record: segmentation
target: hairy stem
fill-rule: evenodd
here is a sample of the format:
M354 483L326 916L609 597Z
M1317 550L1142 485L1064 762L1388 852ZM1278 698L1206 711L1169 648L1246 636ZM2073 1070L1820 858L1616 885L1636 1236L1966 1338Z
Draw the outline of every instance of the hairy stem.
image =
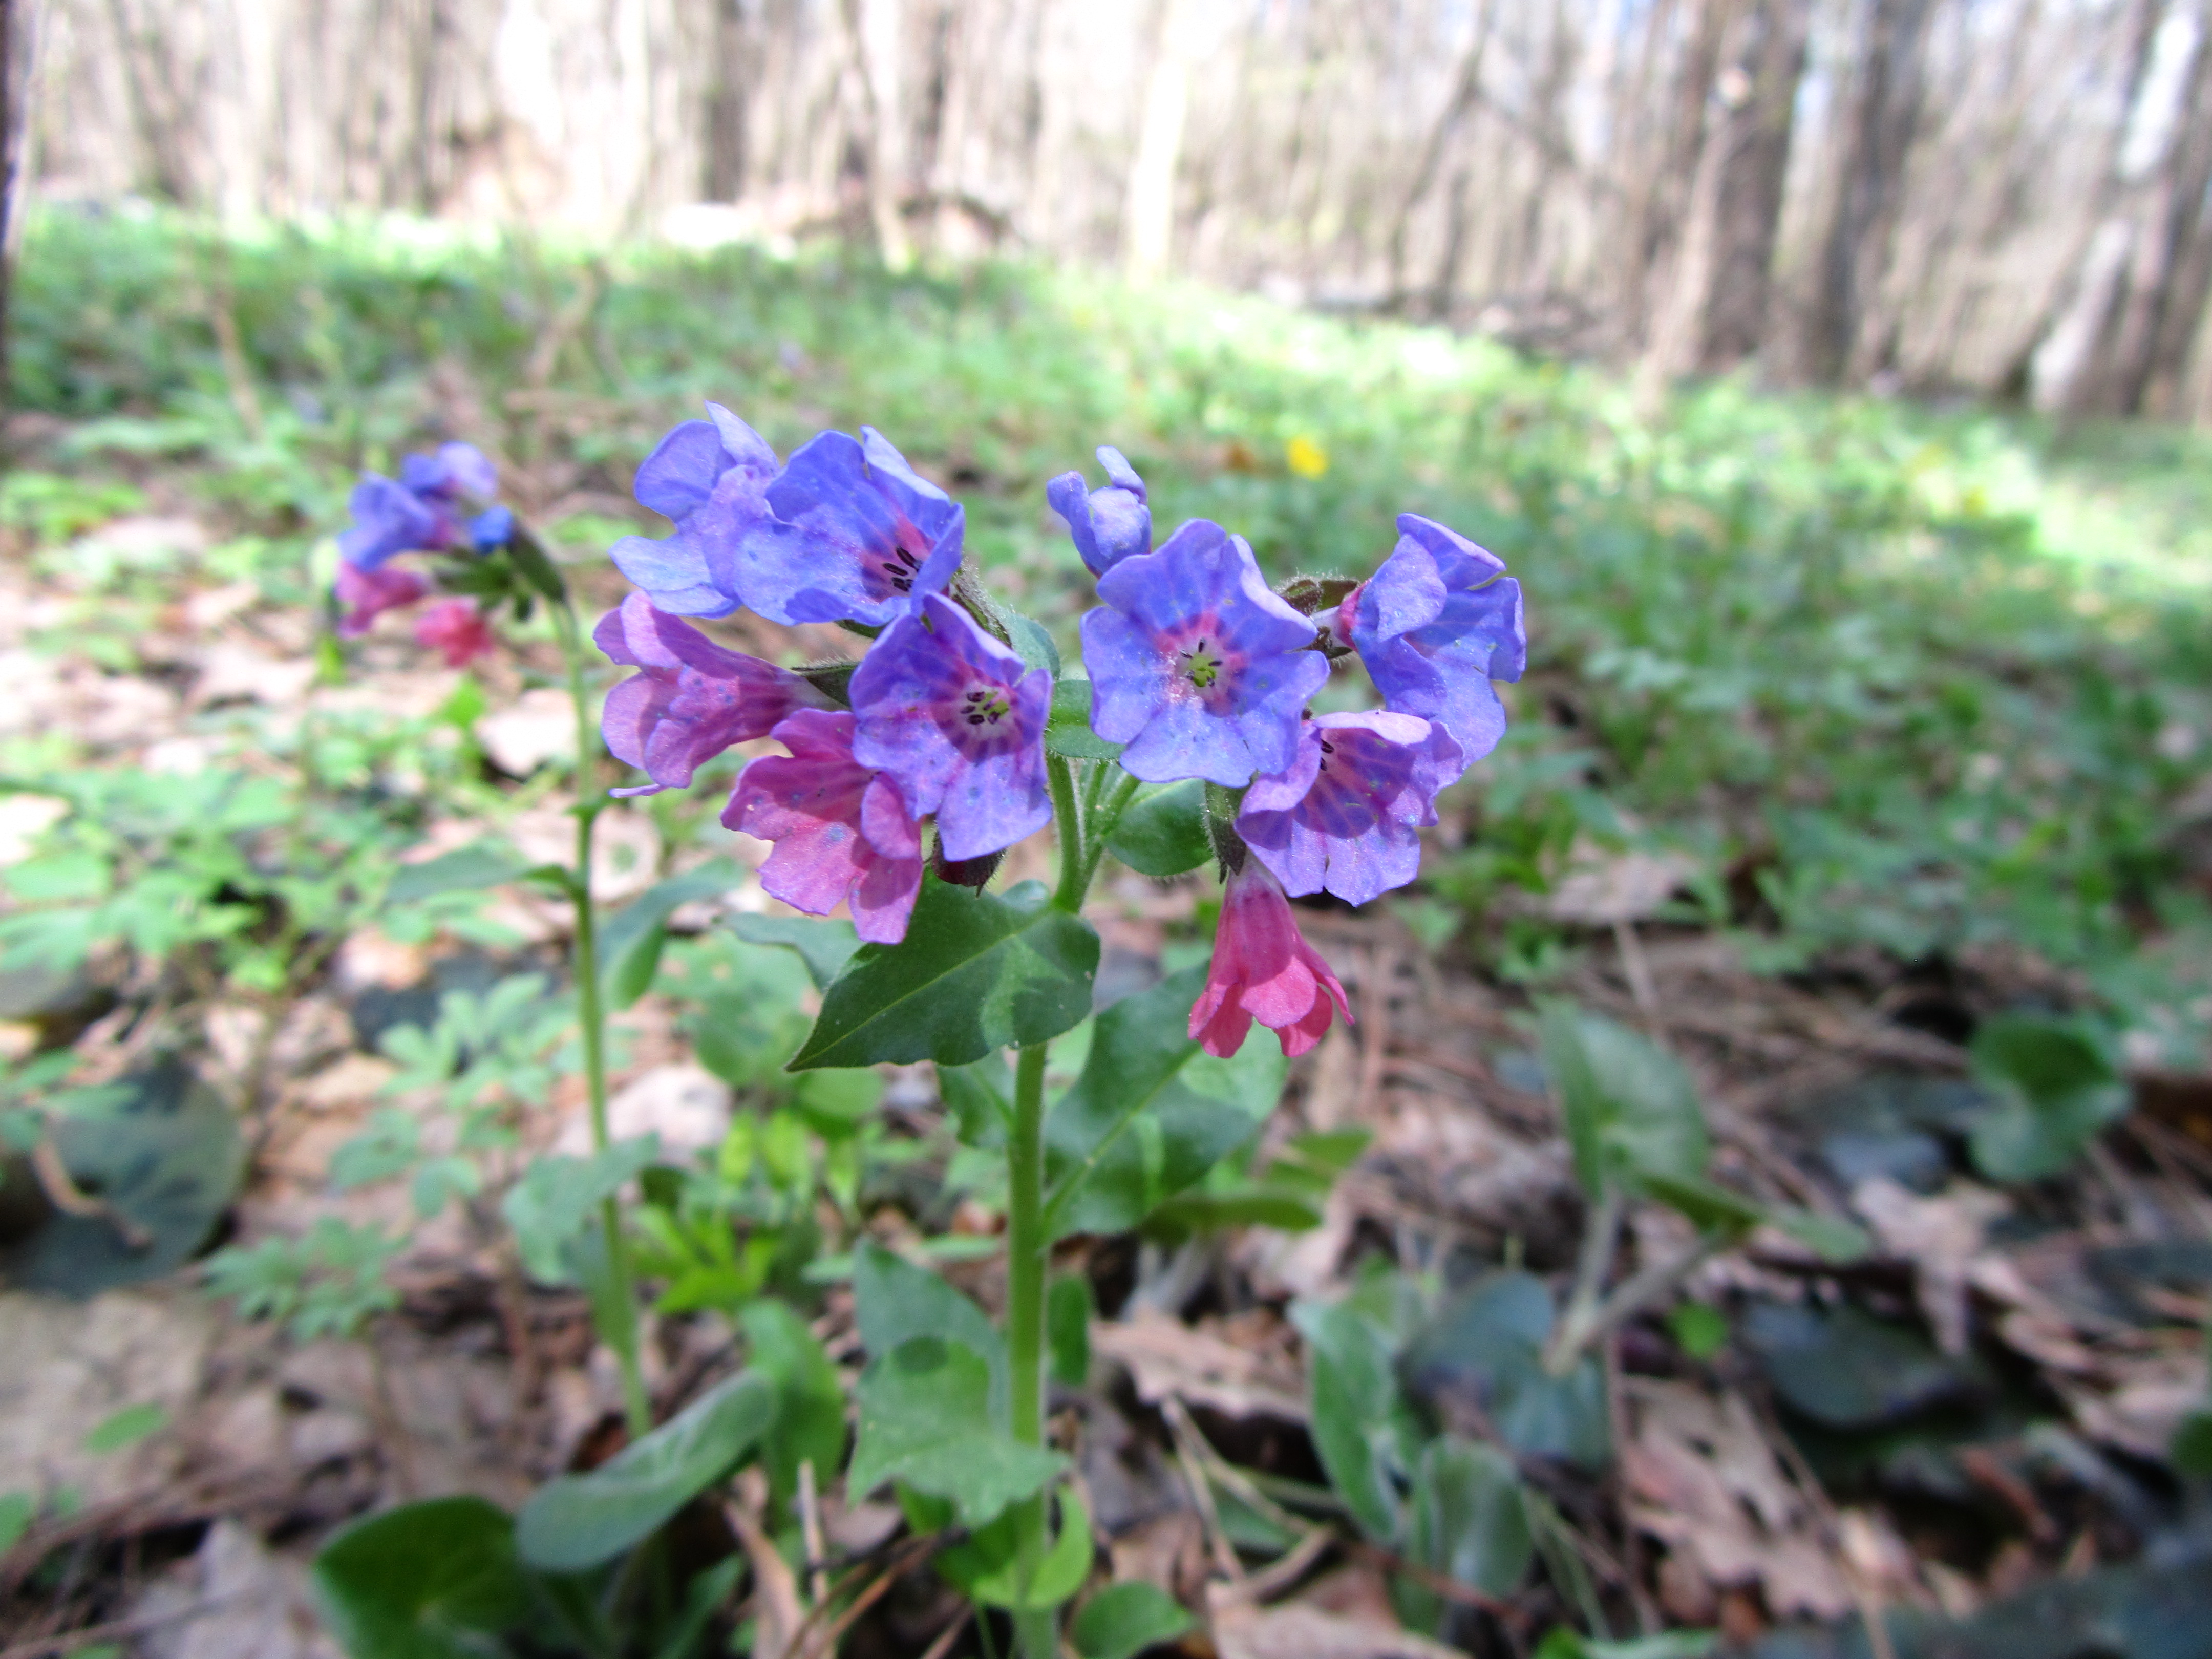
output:
M1042 1445L1044 1417L1043 1352L1047 1250L1042 1217L1043 1170L1043 1086L1048 1044L1037 1042L1018 1050L1009 1158L1007 1331L1011 1387L1011 1431L1018 1443ZM1046 1498L1041 1494L1020 1504L1016 1512L1018 1557L1025 1577L1043 1559L1046 1540ZM1018 1620L1023 1650L1033 1659L1052 1659L1054 1626L1047 1613L1039 1630L1033 1617Z
M1072 913L1079 911L1087 884L1081 814L1077 801L1072 768L1066 758L1053 755L1048 758L1048 775L1060 850L1060 876L1053 902L1058 908Z
M598 736L591 717L582 639L574 611L564 604L553 610L567 664L568 688L576 722L576 841L570 890L574 909L574 969L592 1138L595 1152L604 1152L610 1142L604 1017L596 945L596 920L592 889L594 826L606 802L598 787L595 746ZM633 1438L653 1428L650 1402L644 1386L633 1321L626 1331L603 1329L600 1334L617 1354L620 1365L627 1424ZM602 1202L600 1218L615 1293L623 1308L635 1310L635 1284L617 1200L611 1194Z

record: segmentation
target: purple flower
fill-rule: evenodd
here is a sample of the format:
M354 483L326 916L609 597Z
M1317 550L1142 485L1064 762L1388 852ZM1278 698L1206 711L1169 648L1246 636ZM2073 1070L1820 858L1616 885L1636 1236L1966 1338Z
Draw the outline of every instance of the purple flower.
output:
M762 737L798 709L830 709L830 700L799 675L714 644L688 623L657 611L643 593L633 593L597 624L593 641L611 660L644 671L616 686L606 696L601 729L611 754L648 773L652 784L613 791L617 796L646 795L690 785L696 768L735 743Z
M374 570L394 555L410 550L441 551L469 542L471 537L460 512L463 496L488 499L497 492L497 471L487 458L472 445L451 441L434 451L404 457L398 481L374 474L365 474L350 496L349 509L355 522L337 538L342 560L362 570Z
M1505 729L1504 712L1491 682L1518 680L1525 666L1526 642L1520 586L1496 556L1434 520L1407 513L1396 520L1401 538L1379 570L1346 600L1339 629L1354 644L1389 708L1441 723L1461 749L1462 766L1472 764L1493 749Z
M1419 829L1437 823L1435 796L1464 770L1460 748L1441 726L1403 713L1369 712L1320 715L1305 725L1295 763L1279 775L1256 779L1244 797L1236 827L1250 850L1294 896L1328 891L1355 906L1413 880L1420 866Z
M477 516L470 526L470 541L478 553L488 553L505 545L513 539L515 520L513 510L502 505L492 507Z
M1081 557L1094 574L1102 575L1124 558L1151 551L1152 524L1145 484L1121 453L1112 447L1101 447L1096 453L1109 479L1109 485L1087 492L1082 473L1070 471L1049 481L1046 489L1048 501L1064 520Z
M1267 588L1248 544L1211 522L1195 520L1180 527L1158 551L1122 558L1098 582L1104 607L1088 611L1080 623L1085 658L1094 684L1093 729L1103 738L1127 744L1120 764L1137 778L1155 783L1200 777L1231 787L1290 767L1296 754L1303 705L1328 677L1328 660L1315 650L1316 626Z
M790 757L755 759L743 772L720 820L726 826L772 842L775 848L760 872L764 890L803 911L821 916L846 902L861 939L892 945L902 940L922 877L919 828L890 780L854 761L854 716L848 712L805 709L794 713L775 726L773 735L791 751Z
M413 571L399 568L365 568L349 562L340 562L335 584L337 601L344 608L336 630L342 638L355 638L367 633L379 614L415 603L431 591L427 580Z
M957 862L1001 850L1036 831L1050 819L1042 738L1051 700L1051 675L1042 670L1027 670L1018 654L994 641L953 603L932 594L878 638L854 673L848 690L858 725L853 751L860 764L883 771L895 780L914 818L936 812L943 856Z
M795 452L779 472L769 446L727 410L709 404L712 422L689 422L669 433L639 471L635 494L641 503L677 520L677 534L663 541L626 537L611 550L615 563L663 610L678 615L720 616L740 605L782 623L848 621L880 628L907 614L918 597L943 589L959 563L965 514L943 491L918 477L882 434L865 427L859 441L840 432L822 432Z

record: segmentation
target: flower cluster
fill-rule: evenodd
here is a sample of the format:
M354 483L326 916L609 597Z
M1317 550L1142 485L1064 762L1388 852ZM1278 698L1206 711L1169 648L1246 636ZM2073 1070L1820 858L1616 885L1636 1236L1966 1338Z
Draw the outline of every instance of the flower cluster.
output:
M349 501L353 523L337 538L340 562L335 586L341 637L358 637L385 611L413 605L434 591L430 578L389 562L404 553L485 553L506 545L515 530L512 511L496 503L471 514L468 501L490 502L497 493L497 471L480 450L467 443L448 442L434 451L405 457L398 480L366 473ZM489 620L478 605L465 599L448 597L420 615L415 628L418 642L441 651L449 666L459 667L491 649Z
M638 587L595 635L611 659L641 671L610 695L604 725L611 751L649 775L632 793L687 786L704 761L738 741L772 737L789 753L752 761L741 773L722 821L775 844L762 876L767 891L813 915L848 905L863 939L902 940L921 881L921 822L933 817L939 857L951 864L990 857L1050 821L1044 734L1053 702L1051 676L1012 650L993 611L953 583L962 557L963 511L875 432L819 434L780 464L769 446L728 410L709 404L708 416L671 431L639 471L637 499L675 522L667 538L624 538L611 556ZM1288 898L1326 892L1355 906L1413 879L1438 793L1499 741L1504 717L1492 681L1519 678L1526 654L1519 588L1496 558L1437 522L1404 514L1396 548L1365 583L1269 587L1246 541L1204 520L1184 523L1155 550L1146 485L1119 451L1100 450L1109 482L1095 490L1076 472L1052 479L1046 494L1097 582L1098 604L1079 623L1095 736L1121 746L1119 765L1142 782L1206 781L1212 834L1228 878L1209 982L1190 1015L1190 1035L1216 1055L1235 1053L1256 1020L1303 1054L1349 1006L1326 963L1299 935ZM714 645L681 617L726 616L741 607L781 623L842 622L873 638L857 665L792 672ZM1339 658L1357 654L1382 698L1381 710L1316 714L1309 706Z
M884 944L902 940L921 881L921 820L934 816L939 856L954 863L1000 853L1050 820L1043 742L1053 683L944 592L961 560L964 514L877 432L820 434L780 464L769 446L727 409L708 404L708 420L684 422L665 436L638 471L636 498L676 524L668 538L626 538L611 550L615 563L641 589L600 623L594 637L613 661L641 670L609 696L603 727L611 751L650 777L631 794L687 786L702 763L737 742L772 737L790 752L747 764L723 814L723 823L775 844L761 874L766 891L811 915L848 905L861 939ZM858 665L809 678L714 644L681 617L725 616L741 607L779 623L845 623L875 636Z

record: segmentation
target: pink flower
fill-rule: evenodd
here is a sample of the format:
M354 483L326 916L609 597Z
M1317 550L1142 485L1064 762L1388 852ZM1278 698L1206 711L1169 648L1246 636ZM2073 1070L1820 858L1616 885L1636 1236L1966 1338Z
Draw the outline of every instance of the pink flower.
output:
M823 915L846 902L860 939L872 943L896 944L903 939L922 878L920 830L891 780L854 760L854 716L848 712L801 709L783 720L770 734L791 750L790 757L758 758L746 766L720 819L724 825L776 844L760 874L766 891L809 915Z
M340 637L355 638L366 633L380 613L415 603L431 590L427 579L413 572L389 566L366 570L349 562L340 562L335 586L338 604L346 608L337 626Z
M442 600L417 617L414 628L418 644L441 651L448 668L460 668L492 650L494 641L488 618L471 600L456 598Z
M1241 1048L1255 1019L1275 1031L1286 1055L1295 1057L1315 1047L1339 1011L1349 1024L1354 1022L1340 984L1323 958L1301 937L1283 888L1266 867L1255 860L1229 879L1206 987L1192 1009L1188 1034L1214 1057L1227 1058Z

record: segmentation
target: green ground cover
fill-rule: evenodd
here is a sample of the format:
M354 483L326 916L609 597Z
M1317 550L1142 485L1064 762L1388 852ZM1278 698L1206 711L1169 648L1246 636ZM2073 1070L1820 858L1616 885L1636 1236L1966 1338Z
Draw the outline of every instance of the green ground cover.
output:
M2193 1048L2208 919L2191 868L2184 803L2211 763L2212 447L2201 434L2139 428L2063 433L2018 416L1760 392L1737 380L1686 389L1645 418L1620 379L1421 327L1318 316L1189 287L1131 290L1095 276L1010 263L895 276L840 255L556 247L403 223L214 233L178 220L54 210L33 220L15 298L13 395L27 459L0 483L0 524L47 563L159 479L198 495L230 537L205 556L212 574L311 603L352 474L439 435L469 436L506 460L555 544L581 566L647 515L622 516L630 470L665 427L714 396L784 447L824 425L874 424L968 505L971 550L1071 643L1085 575L1043 504L1043 480L1115 442L1150 480L1161 527L1205 514L1248 535L1271 572L1365 573L1389 550L1376 529L1401 509L1441 517L1504 556L1528 587L1532 659L1507 744L1461 789L1456 850L1436 849L1407 919L1492 969L1537 979L1572 953L1576 936L1532 904L1581 856L1632 849L1684 854L1692 870L1671 919L1731 933L1758 966L1798 972L1868 945L1908 963L2014 944L2080 977L2118 1023ZM76 571L107 592L112 666L128 666L131 597L161 573ZM15 777L74 764L65 732L0 756Z

